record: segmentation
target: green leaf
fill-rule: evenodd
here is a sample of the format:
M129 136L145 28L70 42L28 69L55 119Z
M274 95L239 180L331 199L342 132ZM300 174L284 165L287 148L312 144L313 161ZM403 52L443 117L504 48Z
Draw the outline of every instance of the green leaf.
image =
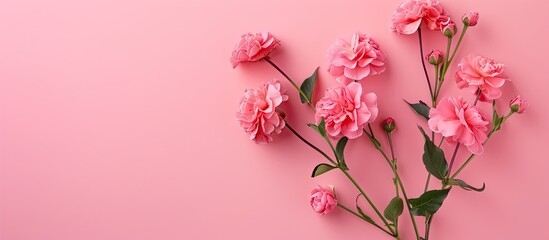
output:
M321 135L325 137L326 137L325 122L324 118L323 117L318 125L318 130Z
M429 119L429 115L430 109L428 105L422 101L420 101L417 103L410 103L405 100L406 103L419 115L428 120Z
M428 191L424 193L418 198L413 199L409 199L409 203L412 205L412 209L410 210L413 215L420 216L430 216L438 211L449 192L451 188L439 190L434 190Z
M344 150L347 143L349 139L346 137L342 137L338 142L336 146L336 157L339 162L339 165L345 169L346 170L348 170L348 168L346 165L344 155Z
M448 171L448 167L447 162L445 158L443 150L435 145L429 138L421 127L418 126L421 132L424 137L425 141L424 147L423 162L428 172L437 178L443 180L446 175Z
M458 186L468 191L473 191L480 192L484 191L485 187L485 186L484 182L481 188L476 188L468 184L464 181L459 179L449 179L448 182L449 185L453 185Z
M320 132L318 126L314 124L310 123L308 123L307 126L308 126L314 130L318 133L320 134Z
M403 201L400 197L396 197L391 200L386 208L385 207L384 214L385 218L394 223L396 222L398 218L403 212Z
M327 164L323 163L318 165L314 168L314 169L312 173L312 177L315 177L325 173L337 167Z
M326 137L325 122L323 117L321 121L318 125L316 125L311 123L307 124L307 125L313 129L318 133L324 137Z
M305 97L300 94L300 98L302 103L312 103L312 97L316 84L318 76L318 71L319 67L317 67L313 74L311 76L304 80L300 87L300 90L307 96Z
M503 117L500 117L497 112L496 107L495 108L496 101L494 100L492 104L493 114L493 122L492 120L493 126L493 130L497 131L498 130L501 128L501 124L503 120Z
M379 150L381 149L381 145L379 141L374 137L373 136L369 136L369 138L373 144L375 148Z
M359 206L357 205L356 207L358 212L362 217L365 221L369 222L369 223L377 225L372 218L365 214Z

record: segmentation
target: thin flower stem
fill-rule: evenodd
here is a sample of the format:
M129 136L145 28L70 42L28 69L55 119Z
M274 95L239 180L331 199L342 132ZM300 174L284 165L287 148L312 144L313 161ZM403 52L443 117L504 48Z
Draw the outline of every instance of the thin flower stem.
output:
M467 160L464 163L451 177L451 179L455 179L460 172L478 155L475 154L471 154ZM497 130L492 129L489 133L487 137L487 138L483 144L484 146L492 136L496 131ZM510 117L513 113L511 112L505 116L503 121L502 122L502 123Z
M458 150L460 146L460 145L459 141L456 145L455 149L452 156L450 164L448 170L448 176L450 175L452 167L454 163L454 161L457 155Z
M427 191L429 186L431 175L432 174L428 173L428 177L427 177L424 189L424 193Z
M476 98L474 102L475 107L476 106L478 102L481 95L481 92L480 87L477 91Z
M319 153L332 163L332 164L337 165L337 163L325 153L317 147L311 143L303 137L293 128L291 126L286 120L285 123L287 128L296 136L302 141L310 147Z
M435 89L434 98L432 102L432 107L435 108L437 102L436 102L438 95L438 86L442 84L439 80L439 64L435 65L434 64L435 72ZM433 140L434 142L434 137Z
M426 222L425 234L425 238L423 239L427 240L429 239L429 235L430 231L431 223L434 216L435 215L431 215Z
M409 202L409 199L406 193L405 188L400 177L397 170L396 173L396 178L401 190L407 206L410 217L412 221L413 225L417 240L420 240L419 234L416 222L414 217L412 213L411 212L411 208L412 208Z
M460 46L463 39L468 28L468 25L464 25L464 27L462 31L459 39L456 45L456 47L455 47L451 57L450 58L449 62L452 62L453 58L454 58L457 51L459 47Z
M358 213L354 211L340 203L337 203L337 206L354 215L359 218L376 227L388 234L392 236L394 236L394 234L386 230L374 222L367 221L367 220Z
M394 184L395 186L396 196L399 197L399 186L397 182L396 184L397 167L396 169L397 164L396 157L395 159L393 145L392 141L391 134L390 132L387 132L387 136L389 144L391 155L392 161L392 167L395 178L395 182ZM397 232L398 234L398 229Z
M389 227L389 223L387 221L383 216L379 210L371 200L365 193L364 191L351 175L349 174L347 170L346 170L341 167L339 167L339 168L355 186L366 200L379 217L387 227L394 237L396 234L393 230L393 229Z
M429 89L430 95L432 102L434 99L434 94L429 77L426 67L425 61L424 58L423 44L422 41L421 28L418 28L419 43L420 49L420 55L423 68L426 78Z
M355 186L364 197L380 218L388 228L391 232L390 234L393 236L397 236L389 226L389 224L378 209L354 179L347 171L340 167L339 168L349 179ZM286 125L290 131L302 141L309 146L318 152L331 162L333 164L337 166L337 163L325 153L321 150L308 141L303 137L289 125L287 121L285 121Z
M371 135L374 139L375 138L374 133L373 131L370 123L368 123L368 127Z
M446 138L443 136L440 141L438 145L439 149L440 148L442 144L444 139Z
M435 99L437 98L439 93L446 74L450 64L451 64L461 44L466 32L469 26L465 25L463 29L456 45L450 57L449 55L452 38L448 38L448 45L446 54L448 55L447 57L447 61L446 61L442 71L441 72L441 76L440 80L441 82L438 87L438 89L435 89L436 94L435 95Z
M268 57L265 57L264 60L270 64L272 66L286 78L294 87L304 99L307 99L307 103L311 106L314 111L315 109L315 107L306 95L296 83L280 68Z
M391 161L383 149L380 147L381 148L376 148L381 154L386 161L391 167L394 171L396 180L399 185L406 203L407 208L414 227L414 229L416 236L417 240L420 240L419 232L417 226L417 224L413 215L411 212L411 206L409 203L408 197L405 190L404 186L396 168L396 165L391 164ZM367 135L372 142L373 142L375 138L368 133L368 132L364 130L363 132Z
M438 100L438 96L440 93L440 91L444 82L446 73L451 62L449 59L450 57L450 52L452 40L453 38L449 37L451 38L448 38L447 45L445 60L441 70L439 73L440 74L439 79L439 83L437 89L435 89L435 96L434 94L435 102L437 98Z

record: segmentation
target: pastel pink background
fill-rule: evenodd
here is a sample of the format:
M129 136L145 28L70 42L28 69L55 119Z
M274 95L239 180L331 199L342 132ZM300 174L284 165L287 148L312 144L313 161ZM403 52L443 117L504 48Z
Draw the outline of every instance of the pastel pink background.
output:
M282 77L265 63L243 64L233 71L228 61L232 48L242 33L269 30L282 40L283 45L272 55L273 59L295 79L303 79L320 65L320 89L337 84L326 72L325 50L336 38L358 30L370 34L378 41L388 57L386 73L363 82L364 87L379 94L380 120L391 115L399 122L394 140L401 173L410 195L419 196L427 175L421 163L422 140L415 125L422 122L401 100L425 100L428 95L419 59L416 36L399 36L389 31L391 15L400 1L260 1L117 0L75 1L65 0L19 0L0 2L0 240L93 239L391 239L382 233L339 209L324 218L314 214L307 202L312 186L331 184L337 187L341 202L352 205L357 192L342 174L335 172L313 179L309 177L311 169L323 159L285 130L271 145L257 145L249 141L233 118L244 88L256 87L261 81ZM526 114L512 118L487 146L487 152L473 162L460 176L475 185L487 184L486 192L478 193L454 190L433 222L432 239L456 240L469 239L547 239L547 169L548 100L547 63L549 35L547 28L549 3L545 1L447 0L442 2L454 18L469 10L481 12L480 24L470 30L456 59L471 51L495 58L508 66L507 72L513 81L505 86L500 111L506 110L506 102L518 92L531 102ZM382 209L392 196L391 171L364 137L348 145L350 170ZM297 94L284 82L293 100L283 106L291 123L313 142L327 148L304 123L313 121L311 110L297 102ZM437 33L428 33L425 50L445 47L444 39ZM414 238L409 219L405 214L401 221L405 240ZM450 80L441 94L462 94L473 100L467 91L458 91ZM464 150L458 156L460 163L467 156Z

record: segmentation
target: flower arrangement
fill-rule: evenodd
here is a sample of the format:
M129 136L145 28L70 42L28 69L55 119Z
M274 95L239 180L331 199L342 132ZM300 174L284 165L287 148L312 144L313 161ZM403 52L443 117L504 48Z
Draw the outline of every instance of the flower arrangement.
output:
M318 78L318 69L299 85L295 82L270 58L269 54L280 46L280 41L269 32L243 34L230 59L233 68L245 62L265 62L276 68L295 89L302 103L307 104L314 112L314 123L306 124L323 138L332 151L330 155L308 141L287 122L280 105L289 98L280 82L275 79L261 84L258 89L247 89L242 97L236 119L251 140L257 143L268 143L273 141L273 136L287 129L302 141L325 158L327 162L318 164L312 171L312 178L337 169L350 180L360 193L358 197L364 198L375 213L376 220L364 212L358 205L353 209L339 203L333 186L317 186L311 191L310 203L314 211L324 216L339 207L396 239L401 239L399 228L399 219L406 208L413 226L416 240L429 240L430 227L435 215L453 188L482 192L486 186L474 187L457 177L475 157L482 154L486 143L512 115L524 113L529 104L519 96L509 101L509 110L504 116L497 112L495 105L501 101L501 89L509 79L505 74L505 65L487 57L470 54L459 61L454 77L458 89L469 88L476 98L473 103L467 102L463 96L440 96L442 86L447 82L448 70L469 28L478 25L479 14L475 12L465 13L461 19L462 27L457 43L453 44L459 28L439 2L434 0L407 0L396 9L392 19L392 31L402 35L418 34L419 39L422 65L431 101L429 105L421 101L414 103L406 102L411 109L425 120L428 131L418 125L419 131L424 140L422 160L428 173L427 182L423 194L414 198L408 195L404 184L399 175L391 135L397 125L391 117L380 122L390 146L382 146L371 125L377 120L378 112L377 95L364 89L360 81L374 75L382 74L386 70L385 55L379 45L371 36L358 32L354 33L350 39L340 38L326 51L329 63L327 71L340 85L326 90L324 95L315 104L312 97ZM345 147L348 141L356 139L365 135L394 173L395 196L382 211L375 204L349 172L345 157ZM438 31L447 39L447 51L434 50L424 56L422 36L423 30ZM471 154L457 170L453 173L457 150L464 146ZM481 111L477 104L492 104L491 118ZM420 217L425 217L425 233L420 235L416 219ZM428 184L432 176L441 182L441 188L429 189ZM453 146L454 151L449 155L440 147L445 143ZM427 65L432 65L434 73L430 76Z

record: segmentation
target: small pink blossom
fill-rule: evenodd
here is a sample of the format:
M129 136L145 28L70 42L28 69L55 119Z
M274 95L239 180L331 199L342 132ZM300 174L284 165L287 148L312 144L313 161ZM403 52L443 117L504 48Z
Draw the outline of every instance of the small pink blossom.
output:
M377 97L375 93L369 93L363 94L362 86L359 83L353 82L345 86L341 86L333 88L327 89L324 97L317 102L315 118L317 125L324 117L327 134L335 138L345 136L351 139L357 138L363 134L363 125L374 121L378 114L377 101Z
M505 65L494 60L477 55L473 55L471 54L461 60L461 61L458 65L458 69L456 73L456 81L459 88L471 87L476 92L479 88L481 91L481 95L479 99L482 101L490 101L499 98L502 94L501 88L507 79L507 76L503 73L505 69Z
M337 200L334 194L333 186L324 187L317 185L311 192L310 203L314 211L322 215L325 215L329 213L334 210L337 205Z
M395 10L392 21L392 30L400 34L413 34L420 28L421 24L425 25L429 30L440 30L440 23L447 21L448 15L439 2L434 0L406 0Z
M233 68L239 65L239 63L246 62L253 62L258 61L268 56L272 50L276 47L280 45L280 41L274 37L271 33L267 32L263 32L255 34L249 33L242 35L240 41L235 47L230 58L231 63Z
M275 80L263 84L257 89L247 89L240 103L240 109L236 114L236 118L240 125L254 142L259 143L267 143L272 142L271 134L279 134L284 127L285 123L282 116L276 109L284 101L288 100L288 96L286 94L279 81Z
M382 126L384 130L388 133L392 132L395 129L396 125L396 121L392 118L390 117L383 121Z
M448 19L448 20L442 23L440 27L442 32L444 36L451 38L452 37L456 34L457 30L457 27L455 23L450 19Z
M433 65L437 65L441 63L444 59L444 54L439 50L434 50L425 56L425 58L429 63Z
M511 100L509 104L510 108L512 111L520 114L524 112L527 108L529 105L527 101L523 100L520 96L521 95L517 95L514 99Z
M353 36L350 42L342 38L338 38L334 44L329 48L327 54L329 62L328 72L335 77L337 81L343 84L347 84L355 80L361 80L371 75L376 75L382 73L385 69L385 57L378 44L371 38L364 34L357 32Z
M442 99L437 107L430 110L428 125L431 130L444 136L446 141L452 143L458 142L466 146L471 153L478 154L482 154L484 150L483 145L487 138L486 130L489 123L482 114L481 114L476 106L470 105L461 97L447 97Z
M479 17L479 13L477 12L472 12L472 11L467 13L462 17L462 21L465 25L469 26L473 26L477 25Z

